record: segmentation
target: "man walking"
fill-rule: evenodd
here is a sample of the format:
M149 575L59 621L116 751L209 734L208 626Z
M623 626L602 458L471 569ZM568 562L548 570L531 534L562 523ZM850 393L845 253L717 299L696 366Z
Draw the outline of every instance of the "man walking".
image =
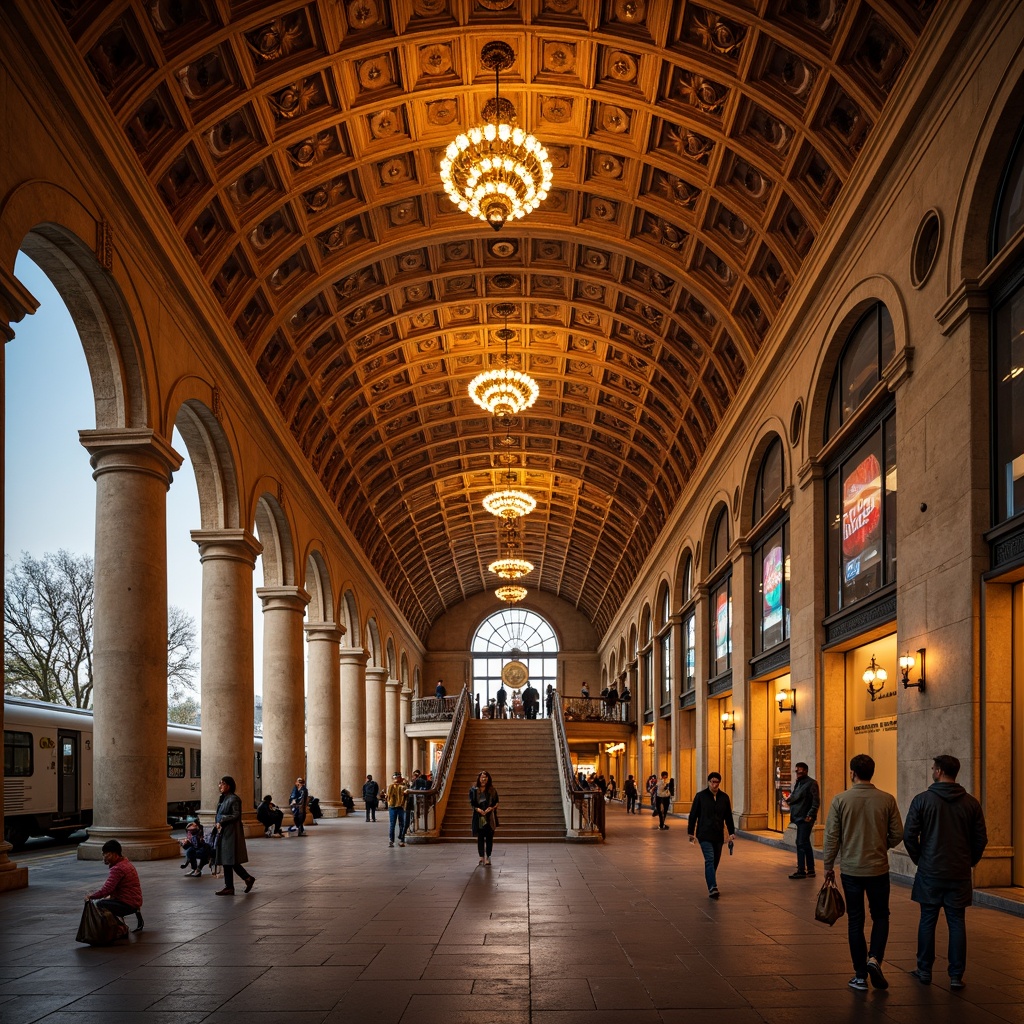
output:
M396 822L399 829L399 847L405 847L406 822L405 808L407 788L400 772L394 772L392 783L387 787L386 798L389 814L389 847L394 847Z
M665 822L672 796L672 790L667 771L662 771L655 790L656 808L659 820L659 829L664 830L670 828Z
M508 694L506 689L503 684L499 688L496 694L497 712L498 719L507 719L507 714Z
M921 905L917 945L917 968L910 973L924 984L930 984L935 953L935 931L940 909L944 910L948 933L948 971L951 989L963 989L967 947L965 909L973 903L972 868L979 862L987 844L986 822L980 803L955 781L961 766L956 757L947 754L935 757L932 766L932 785L914 798L909 809L904 835L905 849L917 868L911 899Z
M794 879L813 878L815 874L815 866L811 835L820 805L820 792L817 782L809 776L808 764L799 761L795 766L796 782L790 794L788 802L792 821L796 829L797 871L788 877Z
M537 717L538 707L540 700L540 695L538 690L529 683L522 693L522 698L525 718L529 720L535 720Z
M366 822L376 821L376 811L378 804L380 789L379 784L373 779L372 775L368 774L362 790L362 798L364 799L366 812Z
M868 755L859 753L849 760L852 787L834 797L827 819L824 842L824 869L826 882L835 882L834 864L838 853L842 852L841 879L847 907L848 940L855 973L847 986L857 991L868 991L868 976L875 988L886 989L888 985L881 968L889 931L889 900L890 884L888 850L897 846L903 838L903 825L894 797L871 784L876 762ZM864 942L865 895L872 921L869 945Z
M708 787L696 794L689 813L688 826L689 843L694 843L695 834L705 861L705 877L709 898L718 900L720 894L717 884L717 868L720 862L723 845L723 831L727 833L730 845L735 841L735 829L729 795L720 790L721 776L718 772L711 772L708 776Z
M298 777L290 794L289 801L293 817L293 821L299 837L305 836L304 826L309 802L309 793L303 778Z
M623 785L623 790L626 800L626 810L627 814L636 813L638 793L634 777L631 773Z

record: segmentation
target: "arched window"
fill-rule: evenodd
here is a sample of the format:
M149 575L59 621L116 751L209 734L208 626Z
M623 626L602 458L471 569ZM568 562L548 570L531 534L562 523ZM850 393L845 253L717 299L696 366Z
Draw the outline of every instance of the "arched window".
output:
M557 687L557 663L558 643L553 629L545 619L536 613L523 608L507 607L495 612L482 622L472 640L473 678L474 697L479 695L481 706L485 707L501 686L502 670L507 662L518 661L527 667L530 682L544 697L548 683Z
M832 447L826 478L827 510L827 614L838 612L896 582L896 510L897 486L895 404L891 393L880 393L870 409L863 408L865 399L879 379L893 347L891 318L882 304L876 304L855 325L846 343L832 383L827 439L839 438ZM864 410L851 424L852 414Z
M728 553L730 542L727 510L723 507L717 518L712 535L709 558L709 571L714 575L709 587L710 607L710 634L713 639L710 655L712 680L731 671L732 639L732 600L731 589L732 573Z
M681 581L681 636L683 647L681 697L681 701L684 706L692 706L695 698L696 661L696 649L695 626L696 622L695 605L693 598L693 558L687 554L683 567Z
M788 514L775 507L785 487L783 453L780 439L776 437L766 450L759 469L754 498L753 516L755 539L752 546L754 581L753 654L757 656L789 639L789 578L790 562Z
M1008 277L993 297L991 367L993 403L992 431L993 525L1001 524L1024 512L1024 257L1012 262ZM1024 225L1024 126L1021 126L1002 181L993 224L993 257L997 255Z
M666 718L671 712L673 683L673 630L671 622L671 595L668 585L663 585L659 610L660 686L660 695L661 715Z
M881 379L885 367L895 355L895 339L891 317L884 305L879 302L856 324L845 345L831 386L827 409L825 436L826 443L849 422Z
M640 651L641 664L645 699L645 720L653 720L655 704L654 687L653 642L653 628L651 612L649 607L644 610L642 618L642 645Z

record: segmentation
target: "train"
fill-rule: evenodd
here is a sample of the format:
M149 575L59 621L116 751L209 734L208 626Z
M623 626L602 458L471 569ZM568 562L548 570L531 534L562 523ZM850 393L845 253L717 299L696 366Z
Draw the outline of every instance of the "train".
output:
M30 837L49 836L65 842L76 832L93 824L93 716L90 710L77 709L29 699L4 697L4 838L16 850L22 849ZM167 723L167 823L173 827L199 811L201 795L201 728ZM262 737L254 736L254 806L261 799L262 765Z

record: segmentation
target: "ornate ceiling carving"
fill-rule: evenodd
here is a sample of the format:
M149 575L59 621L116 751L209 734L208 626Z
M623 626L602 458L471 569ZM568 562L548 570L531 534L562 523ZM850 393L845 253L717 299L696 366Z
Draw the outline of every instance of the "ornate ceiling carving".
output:
M320 0L289 3L219 0L54 0L57 10L195 263L237 334L239 359L251 359L289 430L414 628L422 635L443 610L496 584L486 565L501 553L501 528L479 501L509 473L540 502L522 530L523 553L538 567L524 582L575 603L602 633L649 552L760 348L932 10L932 0L742 0L698 3L662 0ZM502 92L552 155L554 191L541 209L497 233L457 210L443 192L437 169L447 142L480 118L494 81L480 64L481 46L497 37L513 45L517 61L502 77ZM465 387L476 374L501 362L499 303L512 303L510 361L540 383L540 399L507 432L469 401Z

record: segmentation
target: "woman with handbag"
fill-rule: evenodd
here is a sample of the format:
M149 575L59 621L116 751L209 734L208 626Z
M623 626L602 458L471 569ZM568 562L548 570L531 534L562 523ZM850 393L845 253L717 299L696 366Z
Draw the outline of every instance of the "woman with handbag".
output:
M492 851L494 834L495 830L498 825L498 809L499 798L489 772L485 771L480 772L475 786L470 790L469 801L473 808L472 831L477 840L480 865L490 865L490 855Z

